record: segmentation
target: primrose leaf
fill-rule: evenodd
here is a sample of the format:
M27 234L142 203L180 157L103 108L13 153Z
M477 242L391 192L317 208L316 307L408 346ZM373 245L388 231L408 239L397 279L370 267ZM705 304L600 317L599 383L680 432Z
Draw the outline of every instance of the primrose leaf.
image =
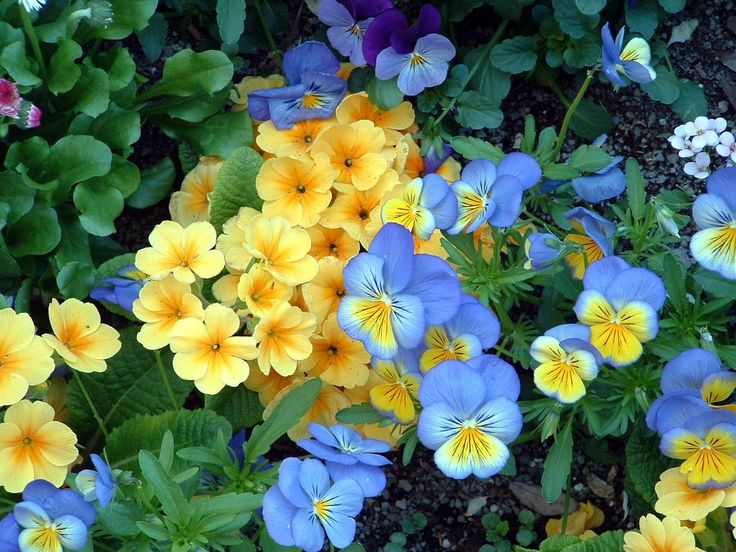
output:
M249 147L235 149L224 163L218 175L214 189L210 197L210 212L211 222L218 230L226 220L237 214L240 207L248 206L259 210L263 203L256 191L255 182L263 161L259 154Z
M234 69L231 61L224 52L211 50L199 53L194 52L190 49L185 49L178 52L173 56L166 60L161 81L155 84L141 95L139 99L147 99L151 97L167 94L178 96L188 96L200 92L211 94L220 90L229 84L232 79Z
M33 208L8 227L6 236L8 249L14 257L21 257L27 255L42 255L48 253L57 246L61 239L61 230L56 211L48 205L36 203Z

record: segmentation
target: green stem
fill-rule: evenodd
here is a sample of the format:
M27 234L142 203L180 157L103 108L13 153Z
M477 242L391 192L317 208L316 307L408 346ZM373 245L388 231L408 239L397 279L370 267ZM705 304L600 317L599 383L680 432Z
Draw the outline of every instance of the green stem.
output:
M39 67L40 76L44 81L46 76L46 70L44 60L40 49L40 45L31 21L29 14L23 6L19 5L21 19Z
M84 383L84 375L80 372L76 372L75 376L78 382L81 391L84 396L97 423L106 440L109 438L109 433L105 426L104 422L92 400L90 395L88 392Z
M572 479L571 472L568 476L565 490L565 494L564 507L561 527L560 532L561 535L567 534L566 533L568 522L571 495Z
M567 110L557 139L557 143L553 157L553 161L557 161L564 143L570 121L589 86L591 83L597 69L593 67L593 69L588 70L586 78L573 101L569 106Z
M548 232L552 233L558 236L565 236L565 232L561 232L555 227L550 227L547 222L544 221L526 209L524 209L523 214L528 218L542 227Z
M255 0L253 4L257 16L272 52L280 68L282 62L282 55L271 33L262 11L261 0Z
M154 351L156 359L157 364L168 395L174 409L178 409L180 405L179 404L176 399L169 379L167 371L163 363L159 349Z
M505 29L508 24L508 20L504 20L499 27L491 39L483 49L480 55L470 70L465 80L462 85L460 92L453 98L451 100L435 121L435 125L439 124L449 112L453 109L458 98L472 79L475 74L483 64L490 53L491 50L501 38Z

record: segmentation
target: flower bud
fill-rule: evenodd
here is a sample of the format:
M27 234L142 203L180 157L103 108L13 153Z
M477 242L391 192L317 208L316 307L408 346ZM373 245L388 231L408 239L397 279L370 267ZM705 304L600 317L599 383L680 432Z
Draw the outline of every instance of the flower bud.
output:
M29 101L23 100L21 103L16 124L21 128L27 129L32 128L36 128L40 126L43 113L42 113L41 109Z
M656 202L655 207L656 216L658 224L662 232L673 236L680 237L679 233L679 229L674 219L674 212L664 205Z
M560 420L560 412L562 405L558 403L547 413L542 423L540 429L542 442L543 441L557 433Z
M21 107L22 99L18 91L16 84L6 79L0 79L0 115L2 115L13 118L18 118L18 113Z
M92 27L104 28L108 27L113 22L114 14L112 5L107 0L93 0L88 5L90 10L89 23Z

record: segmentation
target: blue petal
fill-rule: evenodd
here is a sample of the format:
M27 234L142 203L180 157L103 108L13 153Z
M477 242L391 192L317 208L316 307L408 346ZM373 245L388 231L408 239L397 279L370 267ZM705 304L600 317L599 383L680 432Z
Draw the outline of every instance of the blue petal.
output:
M451 194L451 190L446 180L442 176L432 173L425 175L422 179L422 188L420 196L420 205L429 209L433 209L444 199Z
M55 519L64 515L70 515L74 516L80 520L89 528L96 520L96 512L94 506L90 503L84 500L82 496L74 491L66 489L59 491L52 496L47 498L43 503L44 508L51 518Z
M500 162L497 168L497 174L499 177L505 175L515 176L521 183L523 191L532 187L539 181L542 176L542 170L538 162L534 158L524 153L518 152L514 152L505 156Z
M549 336L554 338L561 342L568 339L577 339L585 341L589 341L590 337L590 329L588 326L581 324L562 324L547 330L544 334L545 336Z
M615 232L616 224L608 220L597 213L582 207L578 207L569 211L564 215L566 219L577 222L581 225L586 234L593 239L593 240L603 252L605 256L613 255L612 238Z
M736 167L725 167L715 171L708 177L707 184L707 190L709 194L713 194L724 200L729 207L732 213L736 211Z
M520 393L520 381L517 373L513 366L495 355L486 354L469 360L466 364L480 374L485 386L485 399L486 401L502 397L515 401L518 397Z
M300 470L302 461L297 458L286 458L281 464L278 471L279 473L278 486L283 496L298 508L308 508L311 503L309 498L305 493L300 483Z
M313 439L303 439L297 442L297 445L319 459L340 463L349 464L351 465L356 463L357 459L353 456L348 454L343 454L342 452Z
M355 537L356 527L356 523L353 518L340 514L335 514L322 521L324 528L327 533L328 538L333 545L338 548L344 548L349 546L353 541Z
M271 112L272 102L281 103L298 99L303 97L306 90L305 86L301 85L295 85L293 86L256 90L248 94L248 109L250 114L254 119L264 121L272 118ZM281 127L284 128L289 128L293 123Z
M375 76L380 80L390 80L401 72L404 66L410 58L410 54L399 54L390 46L380 52L376 58L375 71Z
M411 260L414 254L414 243L410 232L404 226L394 223L389 223L384 225L374 238L368 250L370 254L378 257L384 260L383 273L387 288L393 293L399 293L404 289L412 276L411 265Z
M656 72L653 76L649 69L641 63L634 61L622 61L621 64L625 74L629 79L640 84L645 84L651 82L656 76Z
M446 404L459 415L468 415L481 405L485 398L486 392L483 378L474 370L463 362L453 360L449 360L441 363L432 369L425 375L419 390L419 398L423 408L438 402Z
M612 59L618 58L619 53L619 49L616 45L614 41L609 22L606 22L604 26L601 29L601 37L603 45L603 51Z
M458 215L457 197L452 193L448 193L443 200L432 209L432 212L435 218L435 227L442 230L452 227L456 220Z
M613 167L607 173L583 176L573 178L571 182L576 192L582 199L591 203L598 203L617 196L621 194L626 188L626 179L622 170L617 167Z
M694 202L692 211L693 219L699 229L703 229L724 226L729 224L735 220L734 214L725 200L719 196L714 194L707 193L699 196Z
M717 355L704 349L695 348L681 352L670 360L664 367L660 383L663 393L670 393L690 389L699 391L705 379L710 375L722 371L721 363Z
M32 528L44 525L49 522L51 518L41 505L30 501L23 501L15 504L13 511L13 515L18 525L24 528Z
M338 440L331 430L320 424L316 423L310 423L308 428L313 437L323 444L330 447L339 448L340 444Z
M593 290L605 293L607 287L618 275L625 270L630 268L627 262L617 256L610 256L594 262L586 269L583 280L585 290Z
M275 542L283 546L293 546L295 543L292 533L292 523L294 518L298 511L297 507L285 497L278 486L274 484L265 494L263 498L263 517L268 533Z
M58 492L58 488L48 481L41 479L36 479L27 484L22 494L23 500L34 502L40 505L43 504L44 500L54 495Z
M295 544L306 552L318 552L322 550L324 544L325 534L323 528L315 514L308 510L302 509L297 512L293 519L292 526L292 533Z
M368 253L361 253L350 260L343 271L343 275L345 288L349 296L353 296L357 298L368 298L375 299L380 297L386 292L386 283L384 279L384 271L385 261L379 256Z
M0 520L0 552L20 552L18 541L20 530L19 526L12 513L10 513Z
M420 442L426 447L432 450L436 450L453 437L460 431L463 420L458 420L458 415L456 411L447 404L443 402L436 402L424 407L420 414L417 427L417 436Z
M299 472L299 482L301 487L312 502L322 496L328 491L330 484L329 475L327 470L320 460L312 459L305 459L301 464Z
M477 302L475 303L463 303L460 307L455 317L447 322L446 326L452 338L468 333L478 337L483 348L489 348L494 346L497 342L500 336L500 324L494 313L484 306Z
M533 233L527 238L528 246L526 253L533 270L540 270L553 264L562 255L562 244L558 238L550 233ZM556 247L552 247L549 243L560 244Z
M72 515L63 515L54 519L54 523L57 527L59 534L59 542L65 549L72 550L80 550L85 547L88 539L88 527L78 518Z
M340 514L353 517L357 515L362 509L364 496L359 485L354 481L350 479L344 479L334 483L321 497L324 500L329 501L329 510L330 514Z
M286 52L283 57L282 69L288 80L290 85L300 84L304 72L318 72L330 75L334 75L340 70L340 63L330 50L324 43L317 41L307 41Z
M347 465L333 462L327 462L326 466L333 480L338 481L344 479L350 479L356 482L360 487L362 492L365 497L374 497L379 495L386 486L386 477L383 471L380 467L367 465L359 463L351 465Z
M467 183L481 195L486 195L497 178L497 168L495 164L489 160L483 159L477 159L468 163L463 169L461 175L461 180Z
M404 294L392 296L392 303L391 324L397 341L401 347L408 349L412 349L421 343L424 335L425 325L425 309L420 297L413 295Z
M659 310L664 304L666 297L665 287L660 277L650 270L642 268L630 268L621 272L606 288L605 295L615 309L619 310L629 303L639 301L647 303L655 310Z
M659 433L663 433L675 427L683 426L687 420L694 416L710 409L709 405L702 399L698 391L686 390L666 394L659 397L651 404L646 415L646 423L650 429Z
M422 254L414 256L414 260L411 279L403 294L417 296L421 301L424 308L424 315L426 324L431 325L442 324L454 316L458 312L461 296L461 287L457 274L447 262L435 256Z
M516 402L505 397L499 397L491 400L483 406L479 410L475 417L477 421L479 429L486 433L494 436L500 440L505 444L508 444L515 440L519 435L523 426L523 417L520 409Z
M489 224L499 227L507 227L512 226L519 216L521 212L521 204L523 188L519 179L513 176L507 175L499 175L493 185L490 192L489 198L493 203L495 207L488 219Z

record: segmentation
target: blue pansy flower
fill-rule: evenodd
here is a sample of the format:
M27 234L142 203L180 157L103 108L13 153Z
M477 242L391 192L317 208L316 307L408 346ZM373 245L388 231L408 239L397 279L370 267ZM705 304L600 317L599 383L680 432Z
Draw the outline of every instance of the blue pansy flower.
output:
M115 492L115 478L122 470L112 470L108 464L97 454L91 454L90 458L96 470L85 469L80 471L77 475L75 480L78 487L83 496L84 500L90 502L97 500L102 508L107 507L112 500Z
M630 40L624 48L623 41L626 27L621 28L614 41L608 22L601 28L601 37L603 42L602 53L602 66L606 75L615 86L625 86L629 83L622 77L641 84L650 82L656 78L656 72L651 66L651 53L649 45L644 39L638 37Z
M573 229L577 232L569 233L564 240L575 247L564 258L570 267L575 278L581 279L590 264L602 258L613 255L613 238L616 228L615 224L597 213L582 207L577 207L565 213L564 217L571 222Z
M323 549L325 533L332 544L339 548L345 548L353 542L356 529L355 517L362 509L364 497L360 486L353 479L344 479L331 484L327 469L319 460L313 459L300 460L296 458L287 458L280 465L278 482L267 491L263 499L263 516L268 533L276 543L285 546L298 546L306 552L317 552Z
M349 262L343 273L347 296L341 300L338 311L338 321L343 330L351 337L362 342L369 353L381 359L389 359L396 355L400 347L411 349L417 347L422 339L427 325L443 323L455 315L460 305L461 287L456 273L445 260L429 255L414 255L414 243L411 233L401 225L389 222L378 232L367 252L361 253Z
M20 531L20 527L12 513L9 513L0 520L0 552L20 552L18 542Z
M599 203L617 196L621 194L626 188L626 179L623 171L618 166L624 158L623 156L615 156L609 165L599 170L592 174L576 177L571 180L572 185L576 192L580 198L591 203Z
M132 308L133 302L137 299L141 289L148 281L148 276L133 265L129 265L118 271L118 277L107 278L99 281L102 284L92 289L90 293L91 298L98 301L105 301L117 305L128 312L132 312Z
M340 68L339 62L326 45L317 41L307 41L285 53L282 67L290 85L285 87L257 90L248 94L248 110L254 119L265 121L270 119L276 128L281 130L290 128L298 121L310 119L323 119L331 117L347 90L347 83L336 75Z
M380 440L366 439L353 429L342 425L333 425L329 429L319 424L311 423L308 428L314 439L301 439L297 444L318 458L324 460L326 468L333 480L351 479L359 484L365 497L375 497L386 487L386 477L381 467L392 463L380 454L391 450L390 445Z
M525 253L528 260L524 265L525 269L542 270L555 264L567 250L567 246L553 234L549 233L533 233L526 238L525 245Z

